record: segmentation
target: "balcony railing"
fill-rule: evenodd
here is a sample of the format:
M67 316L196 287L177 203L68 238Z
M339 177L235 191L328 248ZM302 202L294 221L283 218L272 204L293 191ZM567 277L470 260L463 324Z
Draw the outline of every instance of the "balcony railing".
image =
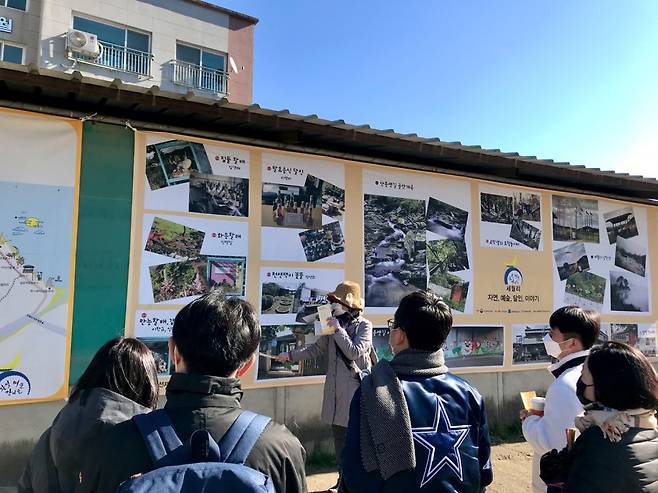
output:
M219 94L228 94L228 73L220 70L206 68L190 63L177 60L172 60L173 72L173 83L184 86L203 90Z
M79 53L73 52L69 52L69 57L74 60L95 65L129 73L145 76L150 76L152 54L150 53L104 42L100 42L101 50L100 54L97 58L85 56Z

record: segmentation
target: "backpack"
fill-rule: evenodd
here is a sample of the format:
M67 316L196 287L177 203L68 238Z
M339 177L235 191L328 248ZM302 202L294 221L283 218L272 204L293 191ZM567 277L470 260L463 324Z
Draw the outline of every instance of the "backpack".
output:
M248 455L271 419L248 411L243 411L218 443L212 437L207 430L201 429L195 431L184 445L175 432L170 419L165 410L157 410L147 414L136 415L132 418L144 439L153 464L151 471L124 481L119 487L118 493L175 492L188 492L211 491L237 493L275 493L273 483L268 476L245 465Z

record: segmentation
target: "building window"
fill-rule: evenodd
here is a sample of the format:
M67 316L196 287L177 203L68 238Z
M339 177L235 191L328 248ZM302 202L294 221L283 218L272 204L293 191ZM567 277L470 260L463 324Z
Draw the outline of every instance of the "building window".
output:
M74 59L95 64L114 69L146 76L150 75L151 56L150 49L150 35L141 32L104 23L74 15L72 28L96 35L101 46L99 58L93 59L76 54L72 54Z
M27 0L0 0L0 6L8 7L11 8L19 10L26 11L27 9Z
M177 42L176 51L176 59L174 62L174 76L173 81L177 84L223 94L228 93L228 75L226 71L226 55L183 44Z
M24 50L20 47L11 45L4 43L0 43L0 59L4 62L8 62L18 64L23 64L23 54Z

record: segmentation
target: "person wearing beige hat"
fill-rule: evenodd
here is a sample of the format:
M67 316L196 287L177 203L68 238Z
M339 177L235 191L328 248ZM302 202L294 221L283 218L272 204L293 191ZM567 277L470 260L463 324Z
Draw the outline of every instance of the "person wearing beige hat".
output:
M345 281L338 285L334 291L328 294L327 298L331 304L333 318L329 320L329 325L335 328L335 333L320 337L315 343L300 349L279 355L278 359L282 362L290 361L295 362L316 358L323 354L327 354L328 363L324 391L321 420L332 425L336 457L338 462L345 443L350 405L353 395L359 387L362 376L369 371L376 358L372 345L372 323L362 316L364 305L360 286L357 282Z

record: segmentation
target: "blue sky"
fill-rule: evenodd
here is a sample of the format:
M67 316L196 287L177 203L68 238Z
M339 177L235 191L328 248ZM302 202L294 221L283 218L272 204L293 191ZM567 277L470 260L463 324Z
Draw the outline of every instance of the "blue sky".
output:
M375 127L494 148L595 167L652 176L658 176L658 0L555 0L550 2L531 0L407 0L332 0L212 0L223 6L256 16L254 101L262 106L359 124L368 123Z

